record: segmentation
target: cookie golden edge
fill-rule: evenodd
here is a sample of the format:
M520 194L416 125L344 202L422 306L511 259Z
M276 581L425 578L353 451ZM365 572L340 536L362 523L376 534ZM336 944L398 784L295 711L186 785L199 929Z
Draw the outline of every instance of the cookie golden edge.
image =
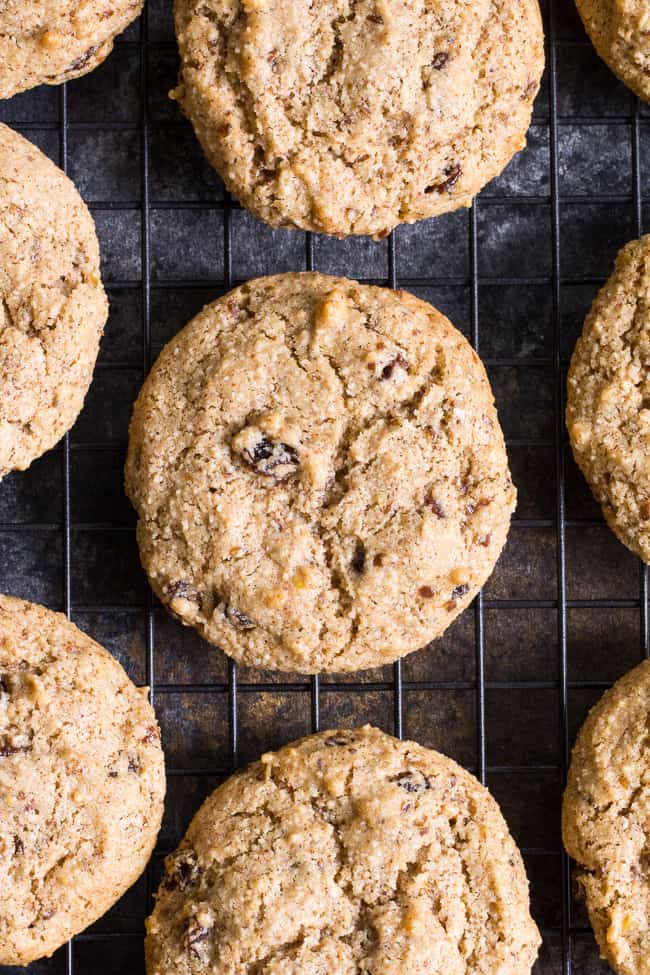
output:
M155 789L152 804L146 807L151 816L141 857L116 882L113 874L107 887L102 887L98 878L96 897L91 907L86 900L76 906L81 908L82 920L69 917L62 924L62 918L55 915L57 922L51 929L31 938L25 938L26 931L20 933L21 948L0 933L0 965L25 966L44 958L48 958L71 938L87 929L104 915L133 886L143 873L154 850L162 822L166 785L164 754L160 742L160 730L156 716L148 700L148 689L136 687L113 655L74 624L64 615L41 605L6 594L0 594L0 641L5 620L20 617L24 626L36 627L40 633L48 636L57 634L76 648L74 652L92 654L99 666L106 666L119 676L125 691L133 695L131 710L134 716L139 716L148 727L155 729L157 745L157 762L151 766L150 783ZM68 905L68 912L72 913L72 905Z
M612 0L576 0L576 6L586 31L598 55L616 77L643 101L650 102L650 73L633 63L629 40L626 36L625 24L621 24L623 29L618 30L619 20L626 14L615 12ZM645 41L648 56L650 60L650 10L641 12L640 33L645 33Z
M309 218L299 219L287 212L270 213L268 208L258 204L253 193L246 192L232 173L237 170L229 154L224 149L217 130L228 122L213 115L210 106L209 92L189 82L184 75L184 63L192 64L191 51L186 51L182 38L186 9L191 0L174 0L176 31L181 57L177 86L169 93L191 124L207 159L220 176L230 194L259 219L274 228L295 229L332 235L342 239L348 236L368 235L377 240L383 239L394 229L462 208L470 208L476 195L502 172L515 156L527 147L526 136L532 120L533 104L540 89L545 66L544 35L542 16L538 0L521 0L522 36L529 51L527 62L532 67L520 101L527 114L497 142L491 141L491 160L470 185L451 190L436 206L431 195L426 207L415 205L394 215L390 222L383 221L378 225L369 217L353 227L336 223L318 206L318 218L313 212ZM498 119L503 123L503 113Z
M167 937L167 929L158 922L159 903L163 903L168 891L167 882L172 875L177 876L177 856L187 847L193 848L205 830L209 830L215 812L225 808L237 817L239 789L272 778L272 769L286 762L288 773L315 756L323 779L323 787L334 795L346 789L336 771L327 785L327 758L330 753L348 748L352 752L368 750L372 759L373 752L390 751L409 762L409 767L423 774L444 777L455 787L458 782L466 789L469 814L479 823L488 848L494 843L493 856L484 855L484 869L493 868L496 884L509 893L508 903L498 900L505 916L504 926L511 937L507 948L508 964L497 969L504 975L528 973L534 964L542 939L530 912L529 885L522 856L494 796L473 775L448 756L411 740L400 740L373 726L368 724L360 727L335 729L308 735L285 745L277 751L266 753L232 775L208 796L194 816L179 847L167 857L152 913L146 921L145 955L147 975L169 975L188 970L182 965L172 967L161 964L161 946ZM417 926L407 937L417 938Z
M647 971L647 965L638 964L626 938L634 929L633 920L621 906L616 881L610 874L621 869L626 873L624 839L610 834L605 817L616 801L616 790L622 786L630 789L631 794L647 792L647 785L643 780L628 782L629 769L612 759L612 749L630 736L630 714L646 720L650 702L650 660L645 660L620 678L592 707L579 731L573 748L562 806L562 836L565 849L575 863L575 878L580 892L585 896L590 921L602 956L619 975L641 975ZM647 886L649 882L630 868L629 880Z
M179 347L184 332L213 308L236 300L238 287L207 305L178 332L164 347L143 384L134 406L129 431L129 443L125 468L125 490L138 515L136 530L141 563L155 594L175 619L185 626L192 626L211 646L219 648L240 665L300 674L351 673L370 668L384 666L424 648L442 636L457 617L461 615L473 601L494 570L507 542L513 513L516 507L517 493L510 474L509 460L489 378L480 358L464 336L445 316L429 303L406 291L396 292L381 286L361 285L353 279L305 271L293 272L251 279L241 287L252 288L275 280L290 281L298 288L305 279L317 279L331 290L337 287L357 287L368 291L384 293L392 300L397 299L404 304L424 311L433 326L438 327L441 322L450 330L455 352L465 358L468 372L472 372L495 427L496 446L503 453L503 468L507 481L507 491L491 526L486 566L470 574L468 589L445 606L445 623L431 627L424 639L405 648L368 652L354 656L342 654L330 665L317 665L303 659L298 663L294 655L270 634L267 650L263 655L241 647L235 642L226 647L210 636L210 621L187 620L170 609L170 599L163 582L153 577L148 568L146 554L147 526L140 510L140 475L137 462L138 445L147 435L147 416L155 401L149 391L154 389L159 374L163 375L168 368L175 369Z
M21 178L33 187L38 186L39 173L44 172L56 184L61 199L66 200L70 210L79 224L82 235L90 250L90 265L84 278L59 311L57 321L71 320L83 324L86 334L78 346L74 362L76 379L81 367L87 375L87 381L69 384L70 371L62 371L60 385L51 384L47 424L33 422L25 427L25 436L8 453L0 444L0 480L11 471L24 471L36 460L55 446L74 425L82 409L92 382L100 344L109 313L109 303L101 280L100 253L95 222L86 204L71 179L46 156L38 147L8 126L0 123L0 143L6 143L6 153L13 152L14 161L18 160L21 168ZM67 383L68 396L61 396L64 379ZM59 234L67 233L67 226L56 227ZM41 281L34 281L35 289L40 285ZM43 198L43 215L47 201ZM0 186L4 176L0 170ZM2 312L0 292L0 321Z
M99 19L95 29L89 36L77 37L72 29L62 29L58 25L51 29L43 29L37 37L30 37L29 42L22 45L11 35L2 33L2 21L0 16L0 99L8 99L18 94L41 85L59 85L86 75L103 63L113 51L115 38L140 16L144 7L144 0L130 0L122 12L118 10L116 19L106 18L104 23ZM18 64L12 67L9 55L13 47L13 54L20 54Z
M565 420L574 458L601 509L608 526L620 541L643 561L650 564L650 536L643 538L641 511L636 498L638 510L629 527L623 524L622 512L610 502L606 489L606 482L611 473L608 469L610 465L604 458L604 448L591 433L594 423L594 404L585 407L581 379L585 362L589 360L592 344L608 318L615 314L634 286L629 266L639 257L650 265L650 234L625 245L618 253L612 273L594 300L571 358L567 379L567 395ZM626 479L632 483L632 476Z

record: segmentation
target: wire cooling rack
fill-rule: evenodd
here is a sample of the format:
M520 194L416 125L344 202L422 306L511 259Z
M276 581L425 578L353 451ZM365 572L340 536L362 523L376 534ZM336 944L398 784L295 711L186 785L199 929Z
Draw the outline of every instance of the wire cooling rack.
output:
M535 972L587 975L604 971L582 907L573 901L569 863L560 850L559 808L570 745L587 709L611 682L649 652L647 571L611 535L572 461L563 424L565 368L588 306L622 244L642 232L650 195L650 108L636 101L596 58L569 0L547 0L548 69L529 136L529 148L485 191L472 209L400 229L384 242L344 241L268 229L230 201L167 94L177 71L169 0L150 0L146 14L118 42L111 58L91 75L60 88L43 88L0 104L0 117L36 142L69 172L92 208L102 244L104 280L113 306L93 384L80 420L58 449L0 484L0 589L62 609L117 656L135 681L149 684L162 727L169 777L166 814L157 852L145 877L103 919L51 958L28 968L43 975L142 974L142 933L164 853L175 847L199 802L236 766L313 729L370 722L446 752L475 772L498 799L527 860L533 912L545 938ZM129 415L137 390L160 348L202 305L252 275L310 268L409 289L436 304L468 335L488 366L506 436L520 503L507 548L484 592L436 645L390 668L359 674L309 679L237 668L167 616L148 589L137 558L133 516L122 492L122 472Z

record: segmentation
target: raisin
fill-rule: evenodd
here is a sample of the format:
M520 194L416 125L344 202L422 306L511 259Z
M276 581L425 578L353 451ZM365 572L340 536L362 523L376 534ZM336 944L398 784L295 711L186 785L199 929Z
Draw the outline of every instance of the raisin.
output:
M108 777L111 778L117 778L118 776L118 772L114 770L112 770L108 772Z
M128 771L134 774L138 773L140 769L139 763L136 758L130 756L128 760Z
M195 604L201 607L202 601L197 589L186 581L179 581L170 585L165 592L169 603L176 599L186 600Z
M426 585L422 586L418 589L418 595L423 598L431 598L435 596L435 590L433 590L431 586Z
M359 574L363 573L365 567L366 555L366 550L364 545L361 541L357 541L351 562L351 566L354 571Z
M489 547L491 540L491 533L488 533L487 535L483 537L480 542L481 546L485 547Z
M188 921L185 938L189 953L198 960L203 962L207 962L208 954L208 946L204 944L208 938L209 934L209 929L202 926L196 919L193 918Z
M324 743L326 747L345 746L351 744L354 740L352 736L347 736L343 734L336 734L327 738Z
M190 887L195 885L199 877L199 869L195 850L191 849L181 853L170 859L167 864L167 875L164 882L165 887L170 890L176 889L182 892Z
M429 790L431 786L429 778L419 770L408 770L391 778L389 781L393 782L408 793L420 793Z
M143 743L151 743L160 739L160 733L158 729L155 725L150 725L147 729L142 739Z
M299 466L299 456L295 448L285 443L278 441L274 441L266 437L261 437L252 449L245 448L241 455L245 462L259 474L274 477L279 480L283 480L295 474Z
M425 502L431 509L438 518L443 519L447 517L445 509L443 505L430 495L426 495Z
M385 23L383 17L379 14L370 14L365 18L369 21L376 24L381 24Z
M436 70L441 70L447 63L449 59L449 54L446 52L439 52L434 55L432 62L432 67Z
M14 855L21 855L24 851L24 844L21 838L17 836L14 836L13 844L14 850Z
M404 370L408 369L408 362L400 351L388 364L383 367L381 374L382 379L388 379L392 377L395 367L399 365Z
M522 100L528 100L533 94L537 88L537 80L530 78L528 78L525 88L524 88L521 96Z
M65 73L68 74L79 70L86 66L94 54L96 53L98 46L96 45L91 47L81 56L68 66Z
M640 504L639 509L640 517L644 520L650 519L650 501L645 501Z
M438 183L428 186L424 189L425 194L450 192L454 187L462 175L462 167L458 164L446 169L444 173L445 179Z
M223 608L223 613L226 619L236 628L242 630L248 630L256 627L256 623L244 613L236 608L226 603Z
M452 590L451 596L452 600L456 600L462 597L468 593L470 589L470 585L467 583L463 583Z
M0 758L7 758L20 753L26 753L32 750L31 744L24 746L15 746L11 744L5 739L0 741Z

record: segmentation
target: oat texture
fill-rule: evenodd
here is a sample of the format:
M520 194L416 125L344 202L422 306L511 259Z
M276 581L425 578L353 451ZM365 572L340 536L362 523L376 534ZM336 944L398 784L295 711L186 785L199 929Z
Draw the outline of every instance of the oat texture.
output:
M579 734L573 753L563 807L563 833L566 849L576 861L576 880L585 897L589 915L602 955L619 975L647 975L650 971L650 876L648 870L648 820L650 813L650 661L644 661L615 684L592 709Z
M0 595L0 965L23 965L55 951L62 943L97 920L140 876L152 851L161 821L164 792L164 764L156 719L143 690L136 689L112 656L63 617L42 607Z
M355 670L395 660L439 635L470 602L491 571L505 541L515 497L492 395L482 364L463 336L434 308L411 295L311 272L255 279L208 306L166 346L137 400L131 425L125 484L139 516L138 537L142 561L155 591L172 612L238 660L256 666L306 672Z
M272 226L296 227L338 235L359 234L386 235L394 226L469 205L473 197L523 146L544 64L542 25L537 0L277 0L175 0L176 27L182 61L178 88L172 93L193 124L206 153L235 197Z
M90 382L107 313L107 303L99 275L99 249L92 217L70 181L40 150L6 126L0 124L0 477L12 470L22 470L53 445L70 429L81 409Z
M115 36L123 31L141 12L144 0L37 0L0 0L0 98L8 98L17 93L41 84L58 84L90 72L110 54Z
M643 99L650 101L650 6L647 0L575 0L585 26L598 53L620 79Z
M594 302L573 356L568 381L567 425L575 457L602 508L606 520L621 541L650 564L650 235L626 246L618 256L613 274Z
M369 726L357 730L320 733L268 754L217 789L198 812L178 850L168 858L146 942L148 975L187 975L209 971L215 975L500 975L529 975L540 939L529 913L528 886L521 858L494 799L473 777L447 757L411 742L401 742Z

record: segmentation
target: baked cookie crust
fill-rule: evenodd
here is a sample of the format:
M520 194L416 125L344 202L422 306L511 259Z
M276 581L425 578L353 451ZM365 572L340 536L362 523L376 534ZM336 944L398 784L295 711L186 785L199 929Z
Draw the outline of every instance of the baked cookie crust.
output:
M383 237L395 226L470 205L473 197L523 147L544 65L543 32L537 0L327 0L317 3L301 0L175 0L175 20L181 56L180 82L173 95L192 122L207 156L234 195L256 215L274 227L294 227L337 235L364 234Z
M495 801L473 776L445 756L410 742L401 742L372 727L316 734L268 755L228 780L202 805L178 850L168 858L153 914L147 924L146 954L148 975L189 975L208 970L218 975L352 975L364 971L393 975L479 972L483 975L529 975L541 939L529 913L528 886L521 858Z

